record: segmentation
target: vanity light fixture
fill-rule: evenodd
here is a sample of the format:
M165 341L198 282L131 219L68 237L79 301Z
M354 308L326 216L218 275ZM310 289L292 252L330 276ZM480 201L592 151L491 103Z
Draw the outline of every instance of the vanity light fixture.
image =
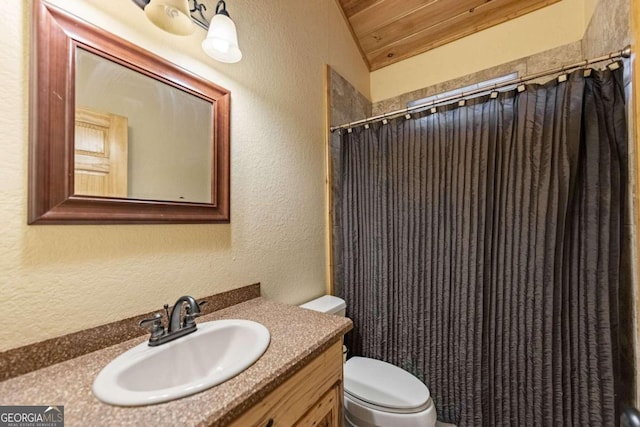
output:
M227 63L235 63L241 60L242 54L239 48L235 23L231 20L226 8L226 4L224 0L219 0L216 6L216 13L210 22L207 36L202 43L202 47L206 54L219 61Z
M194 33L194 22L209 32L202 43L202 48L207 55L219 61L227 63L235 63L241 60L242 54L239 48L236 28L226 9L226 4L224 0L218 0L215 13L209 24L203 14L203 10L206 10L206 5L196 0L133 0L139 7L143 8L148 19L156 26L170 33L178 35L188 35ZM196 12L200 13L200 18L190 14ZM190 8L190 2L194 4Z
M188 0L151 0L144 8L145 15L156 26L170 33L177 35L188 35L194 33L195 27L190 16L190 12Z

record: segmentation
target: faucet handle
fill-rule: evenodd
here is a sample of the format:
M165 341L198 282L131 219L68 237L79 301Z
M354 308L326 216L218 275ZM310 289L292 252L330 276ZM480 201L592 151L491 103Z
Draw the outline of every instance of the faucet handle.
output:
M203 314L199 311L198 311L194 313L190 313L190 307L187 306L187 310L186 314L189 315L194 318L197 317L201 316ZM198 310L199 310L205 305L209 303L205 300L198 302Z
M204 305L208 304L208 302L203 300L197 303L197 309L198 311L192 313L191 311L191 307L186 305L185 309L186 311L185 315L193 317L193 318L201 316L203 314L199 311Z
M158 339L164 335L165 331L164 327L162 323L162 316L160 313L156 313L152 318L144 319L139 322L140 327L150 327L151 334L150 341L154 341Z
M195 324L195 318L201 316L202 313L199 311L200 307L201 307L207 304L207 301L202 301L197 304L198 311L192 313L191 308L190 306L186 306L185 311L185 315L183 321L183 327L187 327L194 326Z
M140 327L147 327L150 325L156 326L156 324L161 324L162 322L162 315L159 313L155 313L153 317L153 318L144 319L139 322Z

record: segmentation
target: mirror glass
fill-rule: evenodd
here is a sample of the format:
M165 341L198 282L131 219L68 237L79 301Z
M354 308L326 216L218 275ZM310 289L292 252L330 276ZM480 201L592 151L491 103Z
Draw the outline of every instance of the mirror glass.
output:
M74 193L78 195L119 197L132 199L211 203L211 178L213 154L212 103L174 87L82 49L78 48L76 52L75 184Z

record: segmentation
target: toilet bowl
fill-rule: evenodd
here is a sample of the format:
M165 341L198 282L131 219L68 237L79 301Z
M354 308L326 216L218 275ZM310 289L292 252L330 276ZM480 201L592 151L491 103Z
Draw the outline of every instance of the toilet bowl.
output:
M428 388L417 378L405 370L384 361L362 357L351 357L344 365L344 406L345 426L352 427L433 427L436 422L436 411ZM330 314L345 316L346 302L337 297L327 295L304 304L299 307Z

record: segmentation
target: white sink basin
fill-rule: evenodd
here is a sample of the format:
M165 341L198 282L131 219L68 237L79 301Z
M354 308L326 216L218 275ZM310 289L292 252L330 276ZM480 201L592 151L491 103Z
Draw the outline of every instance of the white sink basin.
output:
M97 376L93 385L93 392L98 399L113 405L130 406L146 405L168 401L196 393L221 383L239 374L255 362L266 350L270 341L270 334L267 328L260 324L249 320L231 319L200 323L196 332L156 347L151 347L145 342L120 355L106 366Z

